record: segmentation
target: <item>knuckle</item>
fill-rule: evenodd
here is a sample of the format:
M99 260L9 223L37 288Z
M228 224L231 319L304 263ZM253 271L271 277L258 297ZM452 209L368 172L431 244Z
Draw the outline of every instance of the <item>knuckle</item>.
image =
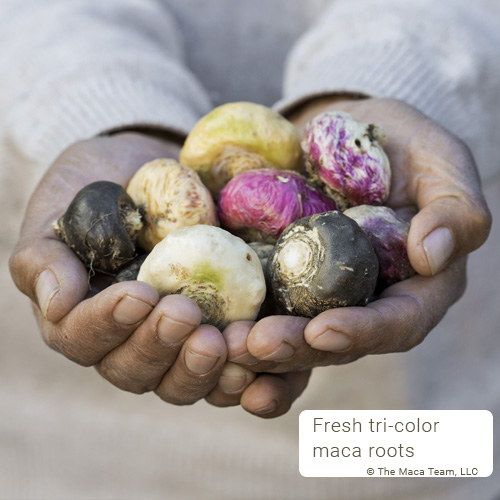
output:
M209 377L198 376L195 380L184 372L179 373L179 370L173 369L156 389L155 392L159 398L168 403L180 406L187 405L191 405L203 398L211 391L217 382Z
M178 406L185 406L192 405L200 399L199 397L194 399L180 394L166 391L159 388L154 393L164 402Z
M460 137L449 131L448 129L439 127L441 132L440 137L442 146L446 154L444 156L451 165L464 167L468 171L473 170L477 170L476 164L471 150L468 144Z
M405 341L400 344L394 352L408 352L422 343L426 337L429 331L422 329L417 329L414 334L408 337Z
M470 162L474 162L472 152L469 146L464 140L457 136L453 134L449 133L449 136L453 143L457 153L459 155L466 159L466 161Z
M132 377L128 374L125 374L122 370L102 361L96 368L100 375L106 380L116 387L124 391L139 395L143 394L152 390L145 381L137 379L136 377Z
M137 364L146 367L154 368L161 367L168 365L167 360L163 357L159 356L160 352L157 350L153 351L145 345L134 342L130 343L131 355L134 361L134 364Z
M480 192L470 192L466 193L462 193L462 203L455 215L456 219L457 229L456 229L462 249L457 255L462 255L470 252L480 247L487 239L491 230L492 224L492 216L490 210Z
M89 367L94 366L97 360L91 357L86 355L79 352L77 353L72 349L68 346L64 346L60 351L66 358L75 363L83 367Z
M217 391L213 391L205 397L205 401L211 405L216 407L223 408L227 407L236 406L240 404L240 395L228 395L221 393Z
M420 319L418 323L414 323L413 328L404 328L404 335L399 328L392 329L390 328L386 331L387 335L379 334L376 339L368 349L363 348L359 357L363 357L367 355L378 354L401 353L407 352L422 343L433 326L430 319L425 317Z
M479 245L483 243L488 237L491 229L492 223L492 215L486 203L481 203L474 212L474 225L475 227Z
M132 394L141 395L151 391L152 390L147 388L141 385L136 385L128 383L124 383L120 385L119 386L117 382L112 384L124 391L132 393Z
M68 337L67 333L63 333L53 324L44 320L38 306L34 303L32 303L32 309L38 324L43 342L51 349L63 355L69 359L71 359L67 354L69 350L65 344L68 342Z
M46 345L53 350L59 353L63 354L63 353L60 347L60 343L52 328L42 324L40 327L42 338Z
M9 259L9 271L16 285L23 293L28 294L32 290L28 290L26 278L27 269L34 260L35 256L35 250L33 246L17 246Z
M368 355L372 354L376 354L383 351L383 347L378 349L373 347L362 346L354 346L349 352L338 354L333 355L330 364L338 366L350 364Z
M60 353L69 360L81 366L86 367L94 366L100 360L96 358L96 354L88 349L83 349L80 343L73 341L69 333L64 330L60 331L57 329L52 329L44 338L47 345L54 350Z

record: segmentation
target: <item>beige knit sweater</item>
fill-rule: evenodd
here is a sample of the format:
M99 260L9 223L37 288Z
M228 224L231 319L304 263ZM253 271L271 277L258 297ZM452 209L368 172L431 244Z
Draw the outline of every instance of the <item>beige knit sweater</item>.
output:
M62 150L74 142L113 129L146 125L186 133L201 115L220 103L237 100L256 101L284 110L307 96L328 92L356 92L404 99L467 141L476 157L494 217L500 214L500 169L496 150L500 141L500 3L496 0L336 0L250 0L0 0L0 164L2 227L0 232L1 258L4 263L15 240L26 199L43 173ZM492 499L500 497L500 472L482 480L340 479L303 479L298 472L297 438L298 414L302 409L383 408L485 408L500 413L500 293L495 279L500 231L497 218L489 242L471 257L469 291L423 344L408 354L366 358L348 366L316 370L309 388L287 416L268 423L247 415L240 409L215 409L202 402L188 409L169 406L148 395L140 397L123 393L105 383L92 370L82 369L47 349L37 337L27 300L14 290L4 265L2 271L0 381L0 498L345 499Z

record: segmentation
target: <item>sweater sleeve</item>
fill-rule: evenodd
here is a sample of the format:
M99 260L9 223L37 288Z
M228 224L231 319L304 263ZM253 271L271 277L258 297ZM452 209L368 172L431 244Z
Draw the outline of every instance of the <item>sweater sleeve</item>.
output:
M62 150L74 142L115 128L141 126L161 128L182 134L188 132L198 118L210 109L209 99L197 80L183 65L182 41L174 19L162 3L156 0L3 0L0 4L0 144L3 153L8 151L40 166L48 166Z
M338 0L331 3L312 27L297 43L288 57L284 83L284 98L276 107L284 112L301 101L316 95L343 92L401 99L416 107L463 139L471 147L484 177L498 174L498 162L492 164L493 147L500 142L500 45L500 11L495 1L431 0L407 1L395 0Z

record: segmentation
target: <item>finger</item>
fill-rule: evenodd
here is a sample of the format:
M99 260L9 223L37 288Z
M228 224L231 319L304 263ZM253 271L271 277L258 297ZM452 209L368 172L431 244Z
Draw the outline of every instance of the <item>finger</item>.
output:
M155 289L145 283L137 282L124 282L109 287L93 297L85 300L76 305L63 319L56 324L45 322L42 329L42 334L46 343L51 347L77 363L86 366L94 365L103 359L105 355L122 343L132 334L153 309L159 299L158 294Z
M124 390L139 394L153 390L158 386L166 372L174 362L184 342L193 330L199 326L201 319L201 312L198 306L190 299L181 295L171 295L163 298L145 320L125 342L106 355L97 367L100 374L114 385Z
M223 336L228 350L228 360L242 367L258 373L272 371L276 368L277 363L271 359L269 360L261 360L251 354L248 349L247 342L250 333L256 325L256 321L238 321L230 324L223 332ZM264 334L262 338L266 339L268 335Z
M256 373L230 362L226 362L221 372L220 377L215 387L205 398L208 403L218 407L226 407L239 405L241 396L246 389L256 378Z
M419 274L427 276L434 275L440 271L450 262L478 248L487 239L491 226L491 215L482 193L477 169L470 151L461 141L429 121L414 135L409 145L409 160L411 164L411 170L417 172L408 188L419 209L417 215L412 219L408 240L408 253L412 265Z
M263 418L274 418L285 414L307 386L311 372L308 370L277 375L271 374L265 374L258 376L254 382L246 389L241 398L241 406L250 413Z
M249 353L247 346L247 338L250 332L256 323L253 321L236 321L227 326L222 333L227 346L227 360L236 363L241 364L246 366L254 364L259 361Z
M456 262L434 277L415 276L407 280L398 283L386 289L379 299L363 307L338 308L323 312L311 321L305 328L304 337L307 343L316 350L329 351L335 355L331 360L333 364L345 362L365 355L407 351L419 344L432 329L442 318L448 309L462 294L465 288L465 258Z
M224 340L221 333L215 327L208 325L202 325L193 331L182 347L180 352L174 364L165 375L155 392L161 399L169 403L180 405L192 404L207 395L216 385L226 360L227 352Z
M78 189L70 183L64 172L57 174L49 170L30 199L22 226L20 238L9 261L10 271L16 286L33 301L37 304L45 319L53 323L57 322L85 297L88 290L88 274L84 266L72 251L57 237L52 225L63 213Z
M263 366L259 364L250 366L250 369L259 371L264 370L274 373L302 370L313 366L328 365L330 356L326 353L312 348L307 344L304 338L304 330L310 319L290 316L269 316L257 322L248 335L247 344L249 352L258 359L267 364Z
M88 274L83 265L72 251L62 242L54 238L37 237L22 240L15 249L9 260L10 271L17 288L37 304L45 320L55 323L68 313L71 309L85 297L88 291Z
M78 190L88 183L105 178L125 185L128 178L145 162L177 150L176 146L165 144L161 141L136 134L124 134L111 138L96 138L74 144L63 153L44 177L30 199L23 224L20 239L9 261L10 270L17 287L37 304L45 319L53 323L58 321L86 296L88 289L88 275L83 265L72 251L56 236L52 225L65 211Z

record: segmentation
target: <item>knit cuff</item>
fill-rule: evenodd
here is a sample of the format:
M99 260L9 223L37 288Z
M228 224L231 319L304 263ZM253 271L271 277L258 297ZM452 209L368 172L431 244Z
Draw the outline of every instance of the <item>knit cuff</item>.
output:
M366 46L353 44L348 49L327 51L310 59L307 67L285 82L284 97L274 107L284 113L310 99L327 95L347 95L352 98L369 97L389 97L403 100L423 110L432 110L434 116L448 115L453 109L442 109L447 106L447 101L440 98L448 93L450 82L440 76L442 75L432 67L432 62L407 42L399 39L381 41L366 51Z
M491 47L493 29L483 10L462 0L438 3L428 0L403 5L397 0L387 0L383 10L377 2L369 0L339 0L332 3L315 25L298 41L291 53L286 66L283 94L285 98L276 104L275 109L287 110L306 99L327 94L363 94L375 97L388 97L402 100L415 107L465 140L471 141L469 116L482 117L480 89L484 89L493 59ZM471 21L464 27L464 15Z
M85 67L79 67L77 71L68 73L56 81L37 86L31 93L18 99L11 109L16 111L6 117L8 141L37 163L48 165L67 147L77 141L95 136L104 132L135 128L159 129L183 138L200 117L210 111L210 102L204 91L194 78L181 66L173 62L169 64L144 66L130 64L94 66L88 72Z

